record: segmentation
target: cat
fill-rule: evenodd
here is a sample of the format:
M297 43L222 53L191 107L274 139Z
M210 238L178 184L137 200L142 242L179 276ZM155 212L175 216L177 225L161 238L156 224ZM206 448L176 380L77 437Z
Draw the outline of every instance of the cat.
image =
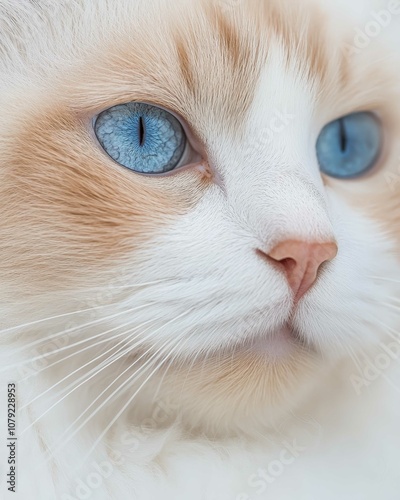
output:
M400 280L400 2L321 0L61 0L0 0L0 296L1 340L0 357L1 497L35 500L107 499L170 500L398 500L400 489L399 376Z

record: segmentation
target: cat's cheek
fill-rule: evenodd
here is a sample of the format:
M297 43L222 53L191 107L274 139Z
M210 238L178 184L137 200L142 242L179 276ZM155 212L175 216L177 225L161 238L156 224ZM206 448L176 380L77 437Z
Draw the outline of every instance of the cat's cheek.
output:
M389 234L391 235L396 243L398 249L400 246L400 184L399 189L395 190L388 196L384 197L384 204L382 199L383 206L378 210L377 217L387 229ZM400 255L397 254L398 258L400 262Z
M385 231L394 241L397 248L400 248L400 148L396 157L392 160L380 174L378 182L371 186L370 194L370 201L366 204L369 214L373 219L378 221L383 227ZM400 255L397 254L397 258L400 260Z
M6 214L6 224L14 236L1 256L8 265L2 274L7 282L7 273L13 281L29 276L32 290L47 289L53 283L64 286L73 286L84 279L91 281L99 271L114 267L115 263L134 258L135 251L150 243L168 226L178 218L190 212L203 196L212 181L209 168L194 166L174 175L162 177L139 175L115 163L103 153L91 139L82 123L64 109L56 110L26 119L21 133L2 149L4 163L7 167L0 191Z
M352 209L362 214L375 223L381 228L381 234L379 238L383 235L387 237L398 246L400 245L400 158L396 169L396 164L387 166L383 170L368 178L363 180L357 180L349 182L337 181L330 179L326 180L326 185L333 189L346 203Z

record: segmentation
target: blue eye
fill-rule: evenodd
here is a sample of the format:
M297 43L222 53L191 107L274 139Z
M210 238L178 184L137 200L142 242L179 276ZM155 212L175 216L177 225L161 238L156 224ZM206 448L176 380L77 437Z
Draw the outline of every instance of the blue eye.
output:
M320 167L322 172L329 176L339 178L346 179L358 177L362 175L372 168L376 162L380 154L382 145L382 135L380 122L372 113L366 112L359 112L344 117L330 123L322 130L317 142L317 154Z
M96 135L101 145L110 157L123 166L137 172L149 174L161 174L172 170L178 166L185 152L187 139L180 122L172 115L163 109L143 103L132 102L107 109L98 116L94 126Z

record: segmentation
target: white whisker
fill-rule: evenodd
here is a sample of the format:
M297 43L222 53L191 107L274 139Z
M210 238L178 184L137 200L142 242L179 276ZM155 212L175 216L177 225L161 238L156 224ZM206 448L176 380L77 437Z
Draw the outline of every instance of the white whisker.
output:
M60 359L47 366L33 374L31 374L26 377L22 379L22 381L26 380L33 376L36 376L44 371L61 363L86 351L94 348L105 343L110 342L127 334L125 330L124 332L120 333L99 341L95 343L91 343L87 346L72 353L71 354ZM48 354L53 356L68 349L81 345L88 342L91 342L95 339L109 334L115 331L125 327L132 322L128 322L101 333L88 338L82 340L70 345L61 348L55 351ZM35 358L29 360L30 363L36 360ZM143 324L149 323L154 320L149 320ZM39 359L41 359L46 356L40 356Z
M92 346L91 345L60 360L46 367L42 371L43 371L50 367L65 361L71 357L75 356L81 353L102 343L107 342L112 342L115 338L123 336L126 337L106 351L102 353L95 358L83 365L78 367L78 368L50 387L48 389L20 408L22 410L53 389L64 382L69 378L75 374L104 356L122 344L126 347L128 338L129 340L135 331L154 320L152 319L136 327L132 330L128 330L110 339L107 339L96 344ZM130 323L127 323L121 326L125 327ZM134 347L139 344L141 343L137 343ZM130 346L129 350L132 348Z
M142 373L148 364L149 366L158 353L158 351L154 354L134 373L126 380L111 394L78 426L67 440L63 442L62 439L88 411L115 383L137 363L153 350L150 348L146 351L121 373L101 392L81 414L78 418L74 420L66 430L61 434L59 442L56 445L55 449L51 451L51 455L53 455L62 448L67 445L78 432L109 402L113 399L114 395L127 385L131 379L133 379ZM172 343L170 340L161 346L163 347L168 344Z
M69 438L68 440L64 442L60 441L74 426L85 413L111 388L114 383L152 350L151 346L150 348L137 359L102 391L91 403L78 418L74 420L66 430L62 433L58 442L53 450L49 452L49 457L46 462L61 448L67 445L68 443L75 435L77 433L113 398L114 394L112 394L103 401L100 406L95 409L78 427ZM165 327L191 312L190 310L189 310L174 318L151 333L153 335ZM152 357L143 364L139 370L139 374L153 359L169 342L167 341L156 351ZM131 379L138 376L138 372L136 372L122 383L118 389L119 392Z
M400 280L396 280L391 278L383 277L372 276L368 276L369 279L374 279L389 282L400 284Z
M49 408L39 417L25 429L22 431L21 435L33 425L46 415L49 411L60 403L77 389L99 374L102 371L131 352L134 348L139 346L152 337L154 332L152 333L132 346L129 342L132 341L133 333L121 341L106 352L77 369L59 381L40 395L36 397L30 402L22 407L21 410L28 406L48 392L69 378L73 375L103 356L120 345L123 345L111 356L110 356L99 365L89 371L89 372L72 383L63 392L70 391L66 394ZM132 363L125 371L128 371L136 363ZM123 334L127 335L128 331ZM88 407L82 415L87 411ZM148 323L155 320L150 320ZM144 324L139 326L141 327L145 325ZM114 383L116 379L112 382Z
M38 320L8 328L0 330L0 334L2 334L16 330L38 325L44 322L67 317L95 310L102 309L113 306L115 304L105 304L103 305L94 307L90 307L86 309L79 310L48 317Z
M50 340L75 331L103 322L110 320L125 314L131 313L144 308L149 307L154 304L146 304L136 308L128 309L103 318L100 318L92 322L86 323L58 333L43 339L40 339L29 344L28 345L16 350L9 355L12 356L19 353L36 346L44 343L45 341ZM10 369L17 368L33 362L44 358L46 355L41 355L25 360L19 363L15 363L14 365L9 365L0 369L0 373ZM85 339L74 344L60 348L57 352L60 352L64 350L91 340L92 339ZM99 337L99 335L96 336L91 338Z
M396 310L396 311L400 311L400 306L393 304L387 303L382 304L389 308Z
M150 379L160 368L160 366L156 366L156 367L147 377L139 387L114 417L94 443L87 454L86 454L82 460L82 465L87 460L107 433L124 412L130 405L133 401L137 395ZM180 347L178 343L175 348ZM165 361L165 358L161 363L162 365Z
M71 316L105 308L115 306L115 303L110 303L84 309L77 310L44 318L27 323L22 324L0 330L0 334L8 333L15 330L22 329L33 326L38 325L45 322L65 318ZM106 290L113 289L126 289L139 288L161 283L168 281L173 281L170 279L164 279L160 280L138 284L126 285L108 288ZM100 287L96 287L94 288L89 288L85 289L85 292L96 290L100 290L104 291L104 288Z
M112 290L140 288L148 287L149 286L163 283L167 282L178 281L178 280L170 278L165 278L163 279L147 282L136 284L119 285L115 286L116 285L109 285L105 287L101 286L93 287L89 288L85 288L85 293L90 291L101 290L102 292Z

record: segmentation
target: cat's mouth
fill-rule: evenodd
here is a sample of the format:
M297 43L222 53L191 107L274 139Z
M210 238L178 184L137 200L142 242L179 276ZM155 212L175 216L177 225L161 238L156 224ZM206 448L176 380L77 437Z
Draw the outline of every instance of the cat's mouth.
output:
M242 347L245 352L254 355L259 355L259 356L274 360L280 360L290 357L300 349L303 350L312 350L312 347L305 342L301 337L297 330L290 324L286 324L275 331L263 336L259 336L244 343Z

